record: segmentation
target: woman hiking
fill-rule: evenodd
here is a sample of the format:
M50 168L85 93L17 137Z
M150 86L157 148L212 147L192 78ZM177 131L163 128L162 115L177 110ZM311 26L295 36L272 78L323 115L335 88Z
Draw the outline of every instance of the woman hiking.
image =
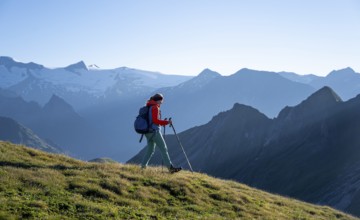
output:
M161 126L165 126L169 124L173 124L171 120L161 120L161 115L160 106L163 102L164 98L162 94L157 93L151 97L147 102L146 105L149 106L149 122L151 127L153 131L149 133L145 134L147 141L147 151L143 158L141 167L146 168L151 158L155 151L155 147L158 146L160 150L163 160L165 164L168 168L170 173L174 173L179 171L183 168L179 167L177 168L173 166L169 156L168 150L165 142L163 137L161 133Z

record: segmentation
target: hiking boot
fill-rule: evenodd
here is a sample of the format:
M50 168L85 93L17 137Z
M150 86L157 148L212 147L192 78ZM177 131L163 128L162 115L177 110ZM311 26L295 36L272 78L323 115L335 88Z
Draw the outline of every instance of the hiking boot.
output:
M172 164L169 169L170 174L171 173L175 173L180 171L183 169L180 167L176 168L175 166L174 168Z

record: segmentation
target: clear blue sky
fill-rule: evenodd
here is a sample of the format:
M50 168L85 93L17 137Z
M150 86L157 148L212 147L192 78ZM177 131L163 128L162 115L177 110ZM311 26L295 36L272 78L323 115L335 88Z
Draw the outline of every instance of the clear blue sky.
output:
M275 71L290 71L302 74L313 73L319 75L327 75L331 70L352 67L355 71L360 72L360 0L181 0L0 0L0 56L10 56L22 62L35 62L50 67L62 67L82 60L89 64L96 64L102 68L114 68L123 66L171 74L197 75L205 68L209 68L223 75L232 74L242 68Z

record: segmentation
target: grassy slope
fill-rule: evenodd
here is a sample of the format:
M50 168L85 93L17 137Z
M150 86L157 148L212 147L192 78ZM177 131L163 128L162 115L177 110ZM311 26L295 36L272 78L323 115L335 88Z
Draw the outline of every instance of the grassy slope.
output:
M282 197L251 188L239 183L217 179L198 173L183 172L171 175L159 168L150 168L142 171L138 166L106 163L104 164L84 162L63 156L45 153L40 151L3 142L0 143L0 219L34 218L39 219L65 219L70 218L85 219L224 219L355 219L355 218L327 207L317 206Z

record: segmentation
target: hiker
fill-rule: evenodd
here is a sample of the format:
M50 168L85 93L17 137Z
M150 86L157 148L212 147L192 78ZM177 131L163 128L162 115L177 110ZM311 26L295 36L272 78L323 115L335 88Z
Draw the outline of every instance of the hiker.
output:
M163 102L164 98L162 94L157 93L151 97L147 102L146 105L150 107L149 110L149 121L152 131L153 132L146 133L145 136L147 140L147 151L143 158L141 166L142 168L146 168L151 158L155 151L155 147L158 146L165 164L168 168L171 173L177 172L181 170L181 167L174 167L171 162L166 144L164 139L161 133L161 126L165 126L172 123L171 119L169 120L161 120L161 115L160 106Z

